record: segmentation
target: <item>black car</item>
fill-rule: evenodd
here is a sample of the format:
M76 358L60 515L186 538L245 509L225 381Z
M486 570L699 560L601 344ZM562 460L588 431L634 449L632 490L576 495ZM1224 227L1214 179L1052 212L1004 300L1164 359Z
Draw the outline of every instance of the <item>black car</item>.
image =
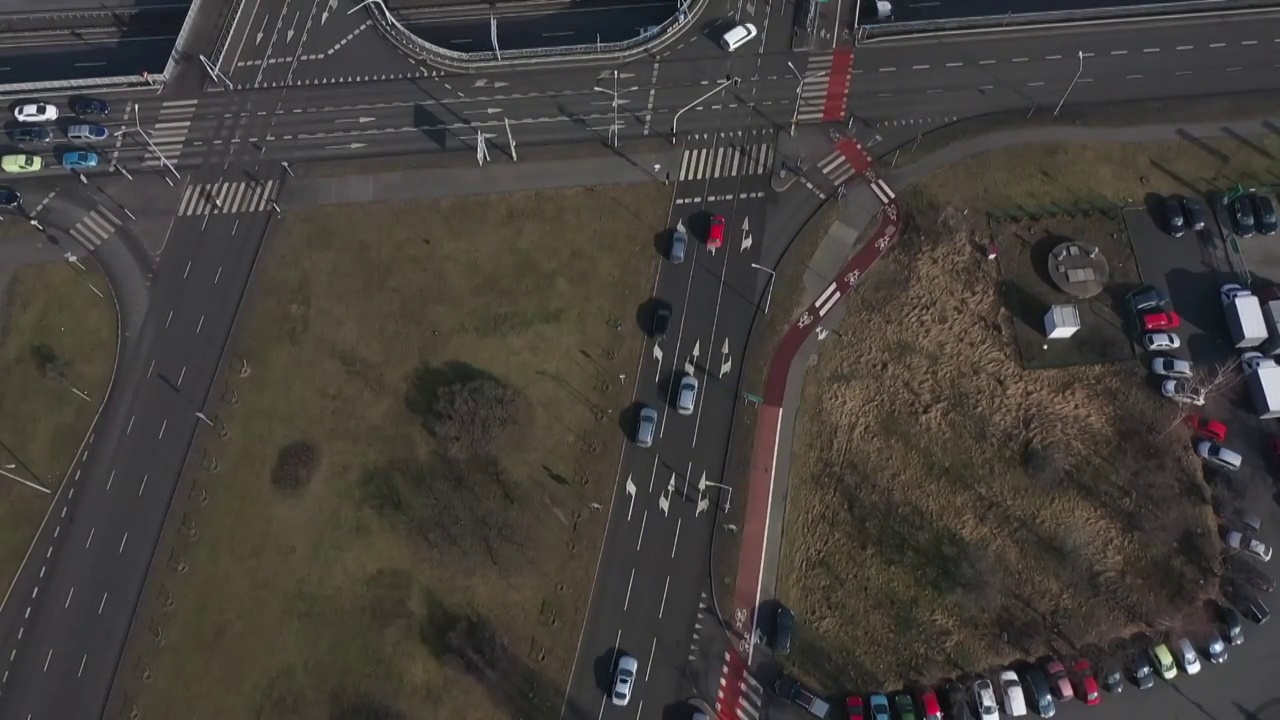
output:
M1169 301L1168 297L1158 288L1151 285L1144 285L1133 291L1129 297L1135 311L1140 313L1149 310L1157 310L1166 306Z
M1186 233L1186 223L1180 202L1172 197L1166 197L1161 201L1162 224L1165 231L1174 238L1181 237Z
M1245 615L1252 621L1259 625L1263 624L1269 619L1270 613L1269 608L1264 604L1262 600L1255 595L1250 595L1242 599L1242 609Z
M1237 610L1229 606L1223 605L1219 605L1219 617L1226 632L1226 639L1232 645L1241 645L1244 641L1241 617Z
M104 116L109 114L110 110L110 105L104 100L93 98L77 98L71 104L71 109L73 114L84 117L93 116Z
M1240 196L1231 205L1233 227L1236 234L1241 237L1251 237L1255 231L1255 221L1252 204L1248 196Z
M974 714L969 704L967 694L963 685L957 681L949 680L943 688L943 698L946 703L947 716L953 720L974 720Z
M1182 200L1182 207L1187 223L1192 230L1198 231L1205 228L1207 220L1207 212L1203 204L1196 199L1183 197Z
M1024 691L1029 691L1029 699L1036 707L1037 713L1042 717L1050 717L1056 713L1055 705L1048 681L1042 671L1037 667L1028 665L1023 671Z
M1228 570L1232 578L1242 584L1263 592L1273 592L1276 585L1274 578L1239 554L1228 556L1227 563Z
M52 139L52 134L50 130L42 126L34 125L23 125L13 129L9 132L9 136L12 142L16 144L48 144Z
M1104 662L1100 664L1098 672L1098 680L1105 691L1112 693L1118 693L1123 691L1123 675L1119 666L1111 662Z
M671 306L663 302L659 302L654 308L652 318L651 332L652 336L658 339L664 339L667 335L670 327L670 323L672 315L672 310Z
M775 618L775 623L773 641L774 650L776 654L782 656L790 653L795 619L793 611L783 605L779 605Z
M1154 672L1153 668L1148 657L1148 651L1144 648L1139 648L1134 651L1132 658L1132 663L1133 679L1138 688L1143 690L1151 688L1155 684Z
M1270 197L1262 195L1251 195L1257 231L1265 235L1275 234L1280 227L1278 222L1275 208Z
M9 208L18 208L21 204L21 196L19 192L9 187L0 187L0 207Z

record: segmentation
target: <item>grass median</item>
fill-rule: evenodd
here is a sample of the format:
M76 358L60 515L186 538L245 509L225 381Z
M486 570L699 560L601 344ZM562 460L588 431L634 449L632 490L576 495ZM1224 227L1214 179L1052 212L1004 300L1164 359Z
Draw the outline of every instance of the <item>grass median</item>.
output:
M665 225L669 199L664 188L645 185L400 204L333 207L287 215L268 241L233 353L249 361L250 376L230 379L240 403L219 411L231 435L210 445L220 468L197 481L209 500L187 506L200 538L175 537L189 569L181 577L166 569L157 580L172 590L174 605L162 619L169 642L143 659L154 675L130 690L144 716L198 718L416 717L422 707L443 718L558 717L606 520L592 505L609 505L623 433L618 416L631 394L618 375L633 373L641 338L635 330L637 310L651 292L656 235Z

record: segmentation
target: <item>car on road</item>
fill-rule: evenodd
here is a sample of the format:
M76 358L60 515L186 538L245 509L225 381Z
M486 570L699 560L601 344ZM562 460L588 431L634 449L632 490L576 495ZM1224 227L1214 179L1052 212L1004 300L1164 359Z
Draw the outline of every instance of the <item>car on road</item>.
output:
M73 99L70 105L73 114L83 117L105 116L109 114L110 110L110 106L108 102L101 99L85 97Z
M1191 385L1185 380L1169 379L1162 382L1161 387L1162 395L1179 403L1197 406L1204 405L1205 401L1204 393L1193 389Z
M1135 312L1164 308L1170 301L1164 292L1152 285L1145 285L1132 292L1129 297Z
M1165 197L1161 202L1161 224L1166 233L1175 238L1182 237L1186 231L1186 222L1182 207L1178 199L1173 197Z
M99 162L99 157L97 153L89 151L76 150L78 151L68 151L61 156L61 166L71 169L91 169L96 167Z
M1243 459L1240 454L1215 442L1204 440L1195 443L1195 454L1207 463L1228 471L1236 471L1241 467Z
M1151 332L1176 329L1181 325L1180 317L1175 311L1163 311L1144 314L1141 319L1142 327L1145 332Z
M1187 675L1195 675L1200 671L1201 667L1198 654L1189 639L1184 637L1179 639L1176 645L1178 650L1180 663Z
M714 215L710 222L707 243L708 247L713 248L717 248L721 247L724 241L725 231L725 217L718 215Z
M1143 345L1148 351L1167 350L1177 349L1181 347L1181 341L1179 336L1174 333L1162 333L1149 333L1144 335L1143 340Z
M1207 219L1207 212L1204 205L1199 200L1192 198L1182 197L1182 208L1187 221L1188 226L1192 229L1197 231L1205 229Z
M1225 535L1224 542L1229 548L1239 552L1244 552L1264 562L1268 562L1272 555L1272 548L1262 541L1251 535L1247 536L1239 530L1228 530Z
M1098 673L1102 687L1106 692L1113 693L1119 693L1123 691L1123 674L1120 666L1112 661L1108 660L1102 663Z
M1263 235L1274 235L1280 227L1277 218L1275 207L1270 197L1263 195L1252 195L1252 200L1256 230Z
M1015 672L1009 669L1005 669L999 673L998 679L1005 714L1014 717L1020 717L1026 715L1027 709L1023 688Z
M916 720L916 711L914 702L908 693L904 692L896 695L894 699L894 705L899 720Z
M1164 680L1171 680L1177 676L1177 669L1173 657L1168 648L1164 643L1159 643L1150 648L1150 656L1156 670Z
M1241 617L1239 612L1234 608L1228 605L1218 604L1218 618L1225 632L1227 641L1234 646L1243 644L1244 640Z
M693 374L686 374L680 380L678 385L676 401L676 408L679 414L683 416L688 416L692 415L696 406L698 387L698 380Z
M890 720L890 709L888 700L885 695L877 693L869 696L869 703L872 720Z
M643 406L638 410L634 440L635 444L642 448L647 448L652 446L656 435L658 422L658 412L651 407Z
M1251 237L1255 231L1255 220L1252 203L1247 196L1239 196L1231 203L1231 220L1235 234L1241 237Z
M1154 356L1151 362L1151 371L1157 375L1175 378L1187 378L1192 377L1193 373L1192 365L1190 361L1164 356Z
M96 124L77 124L69 126L66 133L69 140L77 142L95 142L107 139L110 135L109 131L106 127Z
M43 166L43 159L38 156L30 154L10 154L0 157L0 167L4 172L17 174L22 173L35 172L41 170Z
M789 608L783 605L779 605L775 617L775 623L773 639L774 652L781 657L790 654L795 620L794 612Z
M618 659L611 697L612 703L616 706L625 706L629 703L638 672L638 662L635 658L624 654Z
M1206 654L1209 660L1215 664L1220 664L1226 661L1228 656L1225 642L1220 634L1215 630L1210 630L1206 646Z
M734 52L758 35L758 31L754 24L750 23L745 23L736 26L727 31L721 38L721 47L728 52Z
M34 144L42 145L51 142L52 138L52 133L48 128L37 125L24 125L13 128L9 133L10 140L14 143L27 145Z
M943 720L943 714L936 693L931 689L926 688L919 693L918 701L923 715L922 720Z
M684 261L688 243L688 237L686 232L682 228L678 228L671 233L670 245L668 249L668 259L674 264L679 264Z
M16 107L13 112L15 118L20 122L37 123L55 121L59 115L58 108L53 104L42 102L35 102L22 104Z
M18 208L21 204L21 194L13 188L5 187L0 187L0 207L10 209Z
M666 338L669 331L672 314L672 307L664 301L657 300L652 312L651 327L651 335L657 339L662 339Z
M1101 697L1097 680L1092 665L1088 659L1080 658L1071 665L1071 674L1073 678L1076 691L1075 695L1088 705L1097 705L1100 701Z
M973 684L971 690L980 720L998 720L998 711L994 692L991 682L985 678L979 678Z
M1149 689L1155 684L1153 667L1149 659L1147 651L1140 649L1135 651L1132 660L1133 679L1137 687L1141 690Z
M864 705L863 699L860 696L854 695L846 697L846 713L849 720L866 720Z
M1042 667L1055 698L1059 700L1068 700L1074 698L1074 692L1064 665L1057 658L1049 657L1042 662Z

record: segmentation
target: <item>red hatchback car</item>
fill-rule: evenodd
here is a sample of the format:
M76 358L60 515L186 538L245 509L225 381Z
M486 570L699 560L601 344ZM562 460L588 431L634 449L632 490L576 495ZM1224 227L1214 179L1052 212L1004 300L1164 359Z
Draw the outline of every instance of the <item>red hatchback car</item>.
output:
M1193 430L1193 432L1202 437L1221 443L1225 442L1227 437L1227 426L1223 423L1219 421L1202 417L1201 415L1192 413L1186 416L1185 421Z
M725 230L725 220L723 216L715 215L711 220L707 243L710 248L718 248L722 246L724 240Z
M1094 672L1090 662L1082 657L1072 664L1072 673L1076 688L1076 696L1090 706L1098 704L1101 696Z
M846 701L846 706L849 720L864 720L864 710L863 701L860 696L849 696Z
M1143 315L1142 320L1142 325L1145 332L1162 331L1176 329L1180 326L1180 318L1176 312L1172 311L1163 311Z
M923 720L943 720L943 715L936 694L933 690L929 689L922 692L919 696L920 706L923 710L924 717Z

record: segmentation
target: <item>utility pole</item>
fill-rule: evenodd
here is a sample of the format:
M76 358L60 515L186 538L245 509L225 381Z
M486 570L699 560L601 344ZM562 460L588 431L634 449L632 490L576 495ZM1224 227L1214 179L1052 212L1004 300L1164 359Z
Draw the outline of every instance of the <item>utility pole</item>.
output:
M812 76L802 76L792 63L788 60L787 65L799 81L796 93L796 101L791 123L790 134L793 138L795 136L798 120L798 112L801 101L803 89L807 81Z
M767 316L769 308L774 281L776 278L776 273L771 269L752 262L752 267L765 272L769 274L768 287L765 302L764 312Z
M504 123L508 136L509 144L513 161L518 162L518 158L516 148L516 144L511 129L509 121L505 116L504 118Z
M502 60L499 47L496 16L491 13L491 40L496 57L500 61Z
M672 144L675 145L677 141L677 128L679 117L685 112L702 102L716 93L721 91L731 85L736 86L740 85L741 79L730 76L723 82L701 97L691 103L677 112L673 118L672 131Z
M1079 50L1079 68L1077 73L1070 84L1056 108L1054 112L1054 117L1058 117L1059 113L1069 94L1079 79L1083 71L1083 52Z
M486 160L489 161L490 157L488 152L484 134L478 130L477 133L477 161L482 168Z
M211 63L202 53L199 57L201 64L214 82L224 86L225 90L231 90L233 87L229 79L214 66Z
M140 113L135 111L135 128L127 128L121 131L122 134L132 130L136 132L143 137L149 148L160 160L162 165L170 171L176 179L181 179L180 175L173 166L158 148L153 143L147 131L140 127ZM166 181L173 187L173 182L166 177Z
M613 114L611 127L612 145L615 149L618 145L618 71L614 68L613 75L613 97L612 108Z

